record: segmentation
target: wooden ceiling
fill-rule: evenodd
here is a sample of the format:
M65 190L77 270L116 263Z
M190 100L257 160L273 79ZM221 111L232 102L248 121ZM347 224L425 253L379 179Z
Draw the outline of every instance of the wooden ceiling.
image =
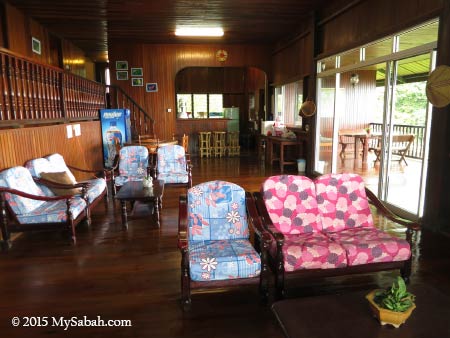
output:
M8 0L9 3L37 21L56 35L73 42L95 61L103 61L107 59L108 41L131 41L145 43L227 43L239 44L272 43L294 34L312 11L317 10L329 0L133 0L79 0L75 1L55 0ZM225 34L223 38L196 39L175 37L174 32L177 25L203 26L216 25L223 27Z

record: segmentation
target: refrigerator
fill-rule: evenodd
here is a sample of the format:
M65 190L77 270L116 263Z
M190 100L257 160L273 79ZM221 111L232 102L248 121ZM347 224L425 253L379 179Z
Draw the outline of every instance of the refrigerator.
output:
M230 107L228 108L224 108L224 118L229 119L227 123L227 131L230 132L239 132L239 107Z
M101 129L103 145L103 152L104 164L108 167L112 166L115 157L118 153L118 150L126 143L131 142L131 134L130 109L100 109L100 115Z

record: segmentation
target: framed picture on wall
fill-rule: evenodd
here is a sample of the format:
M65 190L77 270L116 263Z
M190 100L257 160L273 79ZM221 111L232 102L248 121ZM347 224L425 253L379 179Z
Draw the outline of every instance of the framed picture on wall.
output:
M158 88L157 83L146 83L146 92L157 92L158 90Z
M128 70L128 61L116 61L116 70Z
M143 78L132 78L132 86L143 86Z
M32 37L32 51L37 54L41 55L41 41L34 37Z
M119 80L128 80L128 71L116 71L116 79Z
M131 76L134 77L142 77L143 75L143 69L141 68L131 68Z

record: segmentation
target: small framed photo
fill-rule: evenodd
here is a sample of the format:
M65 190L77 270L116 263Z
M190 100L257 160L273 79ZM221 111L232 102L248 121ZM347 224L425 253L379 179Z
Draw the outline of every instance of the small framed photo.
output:
M32 51L37 54L41 55L41 41L34 37L32 37Z
M116 70L128 70L128 61L116 61Z
M143 86L143 78L132 78L132 86Z
M158 90L158 88L157 83L146 83L146 92L157 92Z
M143 75L143 69L141 68L131 68L131 76L134 77L142 77Z
M116 79L119 80L128 80L128 71L116 71Z

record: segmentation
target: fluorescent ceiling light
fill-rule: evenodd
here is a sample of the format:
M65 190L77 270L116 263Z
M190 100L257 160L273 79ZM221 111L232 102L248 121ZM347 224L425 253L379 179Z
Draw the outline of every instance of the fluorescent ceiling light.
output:
M175 35L180 36L185 36L212 37L216 37L223 36L224 32L222 28L216 27L180 27L175 30Z

